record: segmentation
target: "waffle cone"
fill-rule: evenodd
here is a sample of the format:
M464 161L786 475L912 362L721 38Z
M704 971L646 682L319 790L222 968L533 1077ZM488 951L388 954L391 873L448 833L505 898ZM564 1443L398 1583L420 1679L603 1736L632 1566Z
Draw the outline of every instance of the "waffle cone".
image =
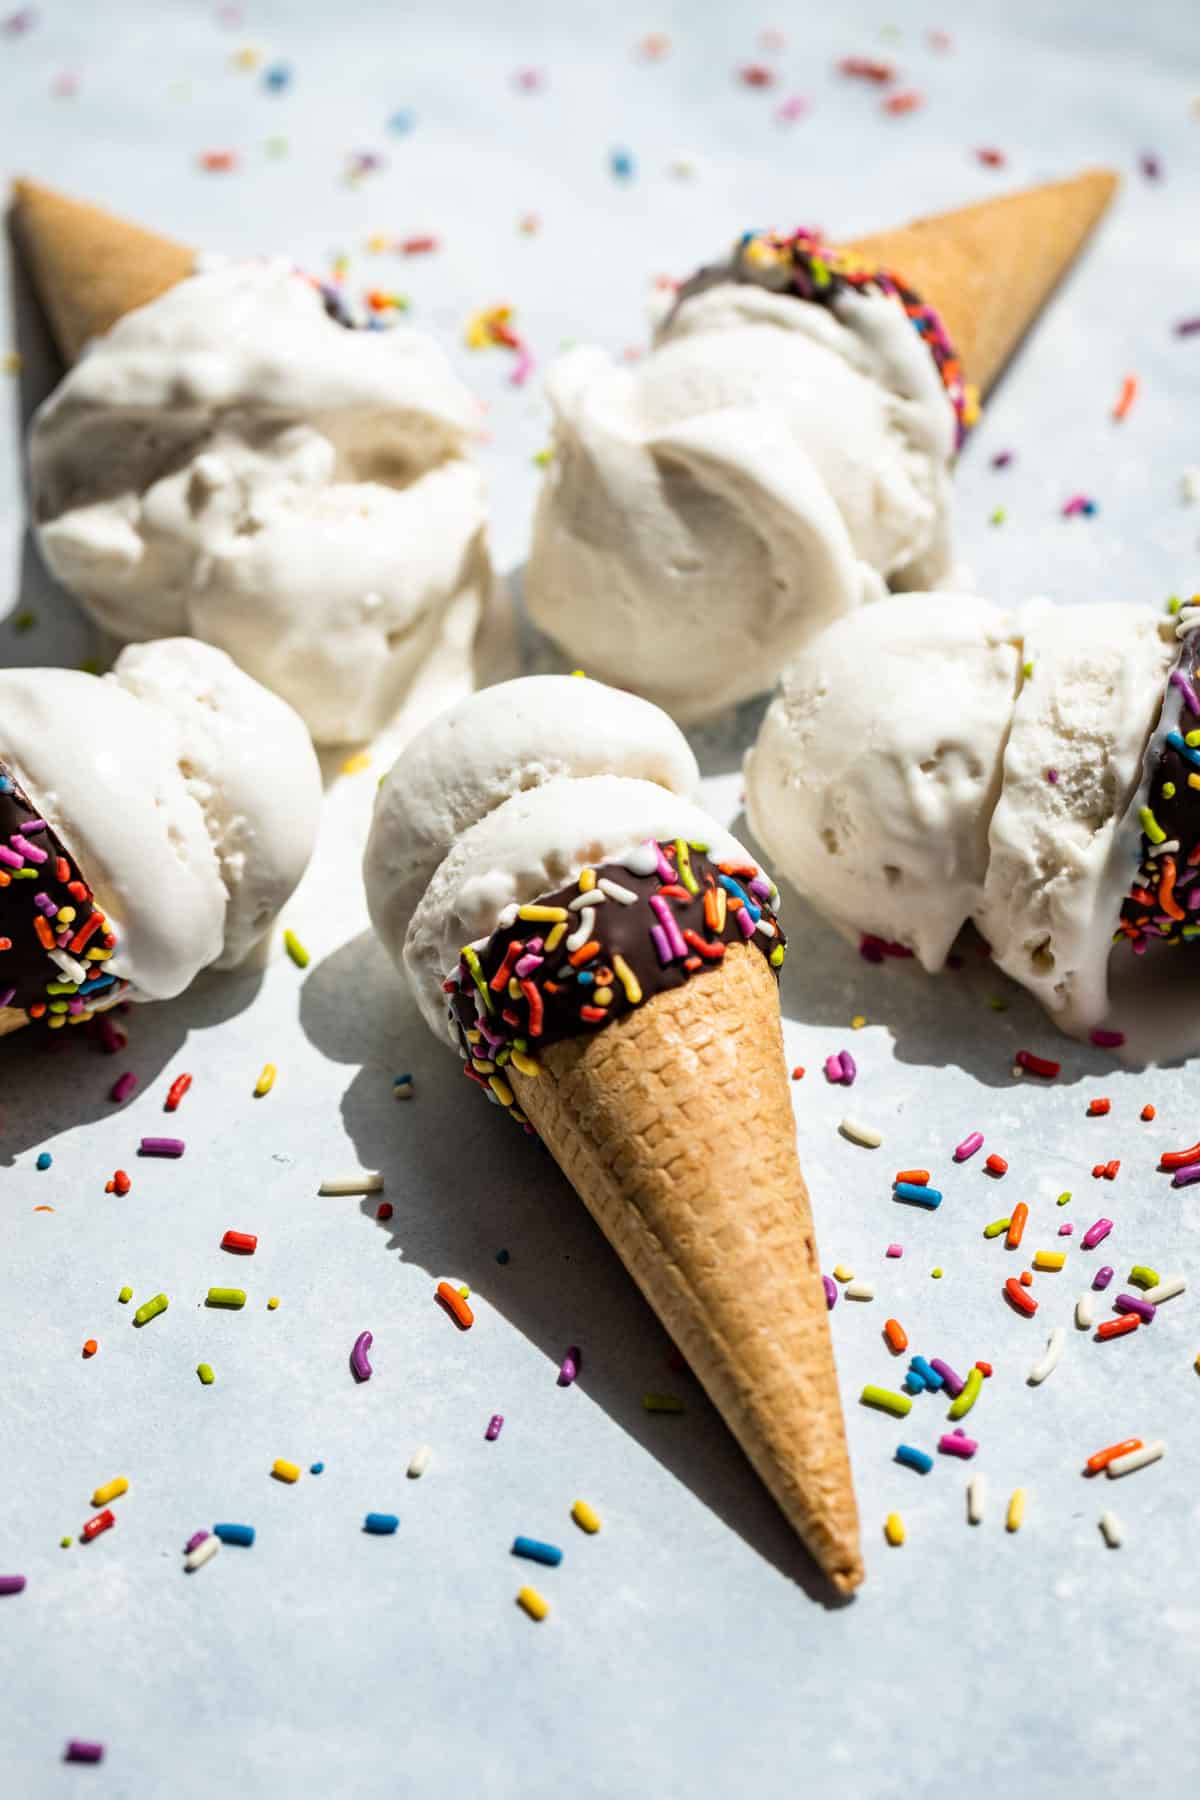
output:
M968 379L985 394L1062 278L1115 194L1119 178L1109 171L1093 170L1067 180L1036 187L914 222L908 226L854 240L840 247L872 264L890 269L940 312Z
M0 1039L22 1028L30 1023L29 1015L24 1011L13 1007L1 1007L0 1012Z
M543 1072L535 1078L511 1072L516 1097L703 1385L787 1518L836 1589L846 1594L862 1581L858 1521L807 1188L797 1158L774 978L760 952L735 943L720 965L650 999L594 1036L555 1043L539 1053Z
M100 209L23 179L13 186L13 216L17 235L62 357L66 363L75 363L88 340L109 330L125 314L153 300L194 271L195 252L180 244L138 227Z

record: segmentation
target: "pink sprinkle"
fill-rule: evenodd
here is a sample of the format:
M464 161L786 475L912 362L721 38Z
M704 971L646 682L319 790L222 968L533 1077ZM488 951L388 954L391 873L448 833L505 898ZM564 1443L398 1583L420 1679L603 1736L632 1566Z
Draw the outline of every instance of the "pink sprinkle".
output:
M1051 767L1046 770L1046 780L1052 785L1057 785L1059 778L1059 771L1055 768Z
M649 896L649 903L656 916L670 946L673 957L683 959L687 954L687 948L668 903L658 894Z
M744 938L748 939L753 937L755 929L755 921L751 918L748 907L743 906L737 909L736 916L739 928Z
M1059 1226L1058 1233L1059 1236L1068 1237L1073 1235L1074 1226L1069 1222Z
M1200 333L1200 316L1193 316L1177 322L1174 328L1176 336L1189 336Z
M509 378L511 385L519 387L523 386L528 379L534 368L534 358L526 346L522 344L517 351L515 362Z
M985 1141L983 1135L980 1131L974 1130L954 1149L953 1158L955 1162L960 1163L964 1162L977 1153Z
M791 123L804 116L809 111L809 102L804 96L794 95L784 100L777 109L775 116L780 123Z
M1107 1237L1113 1228L1113 1222L1106 1218L1100 1218L1085 1232L1081 1240L1082 1247L1089 1250L1095 1247Z
M900 1258L903 1254L903 1247L897 1243L892 1243L887 1247L886 1254L887 1258Z
M1113 1048L1123 1045L1125 1041L1125 1034L1118 1030L1111 1030L1103 1028L1095 1028L1090 1033L1090 1042L1098 1047Z
M120 1076L113 1085L110 1097L114 1103L122 1103L137 1087L137 1075L131 1071L127 1071Z
M1160 158L1155 154L1146 152L1142 154L1139 159L1140 172L1146 180L1156 181L1161 180L1163 171Z
M978 1448L978 1443L959 1429L952 1433L943 1434L939 1439L938 1448L941 1453L955 1456L965 1460L973 1457Z
M568 1347L561 1364L557 1382L560 1387L566 1387L572 1385L576 1379L581 1368L582 1356L581 1351L578 1346L573 1345Z
M116 1054L126 1047L128 1040L126 1034L118 1030L110 1019L102 1015L95 1020L95 1025L103 1044L106 1054Z
M499 1436L504 1424L504 1415L492 1415L485 1431L485 1439L490 1442L494 1442Z
M824 1066L824 1071L827 1081L833 1084L840 1084L843 1078L840 1053L835 1053L826 1058Z

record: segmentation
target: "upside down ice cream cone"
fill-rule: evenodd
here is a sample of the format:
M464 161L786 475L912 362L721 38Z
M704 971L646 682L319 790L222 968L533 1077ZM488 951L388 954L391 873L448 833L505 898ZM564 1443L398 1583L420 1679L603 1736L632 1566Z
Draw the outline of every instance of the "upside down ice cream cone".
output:
M159 296L195 271L195 252L173 240L147 230L95 206L69 198L23 178L13 184L12 203L16 231L63 361L74 364L89 339L104 334L122 317Z
M485 691L452 710L416 741L381 787L364 870L373 922L408 976L426 1019L440 1036L449 1022L469 1079L546 1144L665 1326L791 1524L837 1590L849 1593L862 1579L857 1518L809 1198L799 1164L781 1034L777 976L785 954L773 886L737 841L687 798L698 777L685 740L655 708L592 682L542 676Z

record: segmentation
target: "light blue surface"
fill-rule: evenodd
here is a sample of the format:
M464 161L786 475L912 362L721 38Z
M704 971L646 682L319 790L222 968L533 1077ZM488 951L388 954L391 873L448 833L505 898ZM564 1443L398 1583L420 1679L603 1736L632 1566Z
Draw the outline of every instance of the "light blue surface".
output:
M397 1795L993 1795L1188 1791L1200 1749L1196 1711L1200 1212L1153 1170L1158 1149L1196 1138L1195 1075L1178 1068L1136 1077L1063 1040L983 963L935 983L906 963L871 970L794 902L783 992L800 1136L826 1269L846 1261L878 1296L833 1312L869 1577L853 1606L819 1605L803 1557L701 1395L666 1364L663 1334L551 1165L478 1100L416 1018L366 931L354 857L377 770L335 786L318 863L288 918L314 955L304 974L286 960L134 1016L126 1055L0 1049L0 1572L28 1574L25 1593L0 1602L0 1793L15 1796ZM460 347L467 314L504 299L541 362L569 337L638 345L654 276L685 273L748 224L806 222L843 236L1104 160L1126 173L1126 193L990 407L958 475L960 545L987 593L1161 601L1195 587L1200 510L1180 503L1181 470L1198 462L1200 339L1175 339L1172 321L1197 312L1197 14L1180 3L788 7L775 18L719 6L256 5L231 29L206 5L50 3L26 37L0 35L0 162L210 248L286 251L315 270L349 250L353 284L401 286L488 403L497 561L521 562L546 426L538 384L512 389L510 359ZM89 653L90 633L25 551L19 429L53 371L27 298L0 335L27 355L22 378L0 378L0 568L32 631L0 627L4 658L72 662ZM898 1438L934 1450L945 1397L918 1395L905 1425L856 1404L861 1385L903 1379L879 1334L888 1315L903 1321L915 1353L996 1366L971 1417L975 1463L938 1457L926 1478L893 1461ZM1100 1257L1189 1273L1194 1286L1130 1338L1096 1346L1069 1321ZM1069 1249L1032 1323L1005 1307L1001 1282L1022 1264L980 1230L1023 1197L1031 1206L1026 1246ZM699 737L713 808L734 817L750 710ZM848 52L891 57L928 104L904 119L882 114L879 91L831 72ZM1082 1480L1085 1455L1128 1434L1171 1440L1166 1460L1121 1482ZM538 1626L516 1608L518 1533L563 1545L563 1566L536 1572L551 1615ZM178 1164L135 1157L182 1068L196 1079L172 1126L189 1141ZM253 1523L257 1539L184 1576L182 1543L220 1518ZM377 1199L318 1199L319 1180L358 1168L384 1170L393 1219L376 1223ZM127 1475L114 1531L72 1549L95 1485ZM933 1215L892 1203L893 1172L928 1165L946 1200ZM360 255L368 234L441 237L439 255L403 261ZM1011 1162L1002 1183L949 1154L974 1126ZM1018 1046L1063 1056L1064 1078L1047 1089L1009 1076ZM468 1283L477 1324L460 1334L432 1299L438 1279ZM1061 1365L1040 1389L1024 1383L1053 1323L1069 1326ZM283 93L230 63L244 44L294 71ZM822 1080L823 1057L851 1041L861 1074L852 1096ZM140 1333L116 1295L123 1282L172 1305ZM61 1766L69 1736L108 1744L100 1770ZM885 1131L877 1153L837 1136L846 1110ZM985 1523L966 1526L964 1482L981 1471L990 1485ZM206 1289L236 1279L250 1297L240 1313L205 1309ZM228 1226L259 1233L259 1251L233 1266L218 1244ZM360 1330L373 1331L372 1380L355 1384L348 1354ZM746 89L732 71L753 59L779 66L775 89ZM1082 1253L1078 1234L1102 1211L1118 1222L1102 1252ZM196 154L232 147L243 161L233 176L200 173ZM388 166L348 188L345 158L381 150ZM684 1394L682 1417L642 1412L647 1388ZM1015 1485L1029 1490L1025 1527L1006 1536L1003 1509ZM1125 1547L1106 1550L1096 1519L1110 1505L1126 1526ZM1142 389L1123 426L1108 416L1128 372ZM808 118L780 126L775 108L793 92L812 99ZM604 1519L595 1538L569 1521L578 1496ZM141 1086L121 1109L106 1094L127 1066ZM1058 515L1077 490L1100 502L1091 520ZM398 1513L395 1537L363 1532L367 1511ZM567 1345L583 1348L580 1380L556 1385ZM674 40L657 63L634 50L656 28ZM884 1546L882 1521L905 1516L905 1548ZM270 1479L277 1456L306 1470L295 1486ZM1092 1181L1093 1161L1121 1157L1118 1183ZM981 143L1009 152L999 173L972 159ZM134 1177L126 1200L103 1193L115 1166ZM411 1068L417 1095L398 1106L392 1077ZM513 72L545 69L544 89L518 92ZM420 1481L404 1473L419 1443L434 1453ZM1161 184L1138 176L1142 151L1162 157ZM271 1095L252 1098L266 1059L280 1069ZM756 33L777 23L789 43L768 54ZM632 181L612 179L615 149L636 159ZM1106 1120L1083 1118L1095 1092L1114 1102ZM79 76L75 99L50 94L62 72ZM925 30L946 26L954 48L931 51Z

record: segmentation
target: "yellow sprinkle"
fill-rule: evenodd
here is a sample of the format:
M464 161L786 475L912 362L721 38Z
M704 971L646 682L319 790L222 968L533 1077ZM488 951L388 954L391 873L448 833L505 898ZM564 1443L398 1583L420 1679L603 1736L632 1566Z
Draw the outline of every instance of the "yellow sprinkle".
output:
M212 1385L215 1379L214 1372L209 1364L203 1362L197 1365L196 1373L202 1385Z
M580 872L578 879L578 887L581 892L589 892L595 888L597 879L594 869L586 868Z
M384 234L373 234L368 238L366 246L368 253L375 254L382 253L388 249L390 240Z
M64 1549L70 1547L72 1543L72 1539L69 1535L61 1538L60 1541L60 1547Z
M470 1288L465 1284L459 1284L457 1291L464 1300L470 1298Z
M531 1587L526 1586L519 1590L516 1598L519 1606L535 1621L543 1621L549 1613L549 1604L541 1594Z
M0 361L0 368L5 374L14 375L21 371L23 364L23 359L19 352L11 351L4 354Z
M495 1072L496 1063L492 1060L473 1055L470 1062L475 1073L483 1075L490 1075Z
M308 966L310 959L310 953L289 928L283 935L284 945L288 955L298 967L303 968Z
M261 1097L270 1092L274 1084L277 1071L276 1065L267 1062L263 1067L254 1090L256 1096Z
M514 1097L511 1089L501 1076L494 1074L488 1078L488 1085L503 1106L508 1107L513 1104Z
M848 1282L854 1279L854 1270L843 1264L838 1264L833 1271L834 1278L840 1282Z
M276 1479L286 1483L294 1483L299 1480L301 1472L299 1465L284 1459L276 1459L272 1466L271 1474Z
M260 60L260 51L247 47L235 53L233 60L236 67L248 71L256 68Z
M586 679L586 673L582 668L578 668L571 671L570 673L573 678L577 678Z
M96 1488L93 1493L91 1505L98 1508L107 1506L111 1501L127 1493L129 1485L128 1480L123 1477L116 1477L107 1483Z
M370 755L365 752L358 752L347 758L341 765L341 773L345 775L352 775L362 771L370 766Z
M1200 774L1191 773L1188 777L1188 783L1190 787L1200 789Z
M592 998L594 1004L603 1007L611 1005L613 998L613 989L607 986L594 988Z
M567 923L563 921L554 925L545 940L545 949L547 954L554 953L567 931Z
M1018 1488L1013 1491L1010 1499L1006 1516L1006 1528L1009 1533L1016 1533L1020 1528L1024 1519L1026 1496L1026 1489Z
M601 1528L601 1521L591 1506L581 1500L577 1500L572 1507L572 1518L579 1527L588 1534L596 1534Z
M519 1000L521 997L521 991L519 983L515 977L511 977L508 983L507 992L509 998L513 1000Z
M943 1270L939 1265L931 1270L931 1278L936 1279L942 1279L944 1272Z
M614 971L621 982L626 998L631 1006L641 1003L643 993L635 974L623 957L615 952L612 956L612 964Z
M786 947L782 944L776 944L772 949L769 954L768 960L773 967L778 968L782 966L786 955Z
M1038 1250L1033 1257L1033 1268L1043 1271L1059 1271L1065 1266L1066 1256L1065 1252L1058 1252Z
M539 1077L541 1073L541 1066L536 1059L520 1051L513 1049L511 1055L511 1060L514 1068L527 1077Z
M569 913L563 908L530 904L519 908L518 917L524 921L552 923L569 921Z
M851 1028L855 1030L860 1030L866 1025L867 1021L864 1015L856 1015L850 1020Z
M904 1544L906 1536L905 1526L900 1515L896 1513L890 1513L887 1517L885 1523L885 1536L888 1543L895 1548Z
M277 1309L279 1305L279 1301L278 1297L273 1296L268 1299L267 1306L268 1310L273 1310Z

